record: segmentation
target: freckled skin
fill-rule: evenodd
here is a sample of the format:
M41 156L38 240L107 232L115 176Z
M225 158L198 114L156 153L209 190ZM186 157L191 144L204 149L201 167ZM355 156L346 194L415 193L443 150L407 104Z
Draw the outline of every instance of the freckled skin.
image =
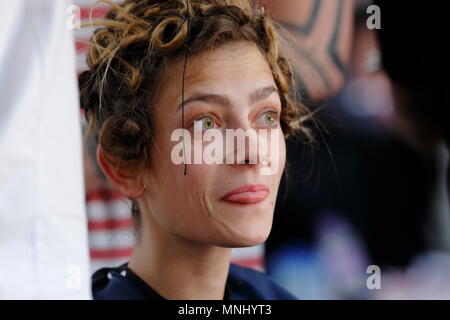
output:
M265 241L271 230L275 203L279 185L285 162L285 142L280 129L279 137L279 166L276 174L265 176L260 174L260 164L239 165L235 164L223 164L219 165L195 164L187 165L187 175L184 175L184 164L176 165L171 161L171 150L176 143L170 140L171 133L176 129L181 127L181 110L176 110L181 101L182 73L183 61L177 60L169 66L168 75L164 81L171 85L162 86L157 97L152 120L154 138L158 148L152 148L150 169L145 173L146 187L145 192L139 200L144 223L153 223L156 227L193 241L227 247L253 246ZM206 54L188 59L185 82L185 99L196 90L226 95L230 98L231 105L225 107L207 103L194 103L185 107L185 124L198 114L211 113L219 119L220 125L229 129L243 129L254 128L256 119L265 107L274 107L281 110L280 98L276 92L260 102L249 104L248 95L257 88L275 84L270 68L265 59L255 45L243 42L225 45ZM266 184L269 189L269 196L260 203L249 205L234 205L221 200L227 192L247 184Z

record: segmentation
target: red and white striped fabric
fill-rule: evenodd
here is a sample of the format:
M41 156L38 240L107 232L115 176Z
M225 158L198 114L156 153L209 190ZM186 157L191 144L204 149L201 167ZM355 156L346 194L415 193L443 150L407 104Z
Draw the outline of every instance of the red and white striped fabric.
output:
M89 241L92 272L104 266L116 266L129 260L135 240L131 215L131 204L128 199L116 191L112 187L101 174L93 157L88 155L86 146L84 159L85 165L86 196L89 227ZM232 250L232 262L259 270L264 270L264 244L246 248L237 248ZM75 4L81 7L81 24L88 23L91 17L93 21L103 18L107 11L107 6L101 3L95 5L91 13L95 0L74 0ZM94 28L85 28L75 31L77 54L77 62L78 74L86 69L86 58L87 44Z

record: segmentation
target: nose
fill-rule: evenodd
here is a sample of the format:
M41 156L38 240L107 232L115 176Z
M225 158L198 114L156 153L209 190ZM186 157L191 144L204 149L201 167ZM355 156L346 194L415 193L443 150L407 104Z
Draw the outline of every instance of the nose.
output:
M260 153L267 150L266 146L267 142L259 133L258 131L252 127L250 122L244 117L242 116L234 121L233 125L228 127L225 131L225 148L226 164L235 167L240 166L251 167L262 165L260 164L267 165L267 157Z

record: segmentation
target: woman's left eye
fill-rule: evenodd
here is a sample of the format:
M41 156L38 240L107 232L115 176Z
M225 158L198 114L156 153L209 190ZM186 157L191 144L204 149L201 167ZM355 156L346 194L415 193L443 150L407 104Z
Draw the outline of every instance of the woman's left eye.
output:
M258 118L257 123L258 125L267 126L272 127L270 126L275 126L278 124L279 116L279 112L277 111L268 111L264 113Z
M211 129L215 128L216 127L216 123L215 125L214 119L210 118L205 118L203 119L202 120L203 128L204 130Z

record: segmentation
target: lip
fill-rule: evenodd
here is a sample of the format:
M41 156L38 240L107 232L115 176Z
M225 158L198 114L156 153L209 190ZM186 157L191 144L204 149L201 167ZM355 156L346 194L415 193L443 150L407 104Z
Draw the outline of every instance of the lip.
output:
M246 205L258 203L262 201L267 197L269 193L269 189L266 185L262 184L248 184L233 190L227 193L222 199L224 201L236 204L242 204Z

